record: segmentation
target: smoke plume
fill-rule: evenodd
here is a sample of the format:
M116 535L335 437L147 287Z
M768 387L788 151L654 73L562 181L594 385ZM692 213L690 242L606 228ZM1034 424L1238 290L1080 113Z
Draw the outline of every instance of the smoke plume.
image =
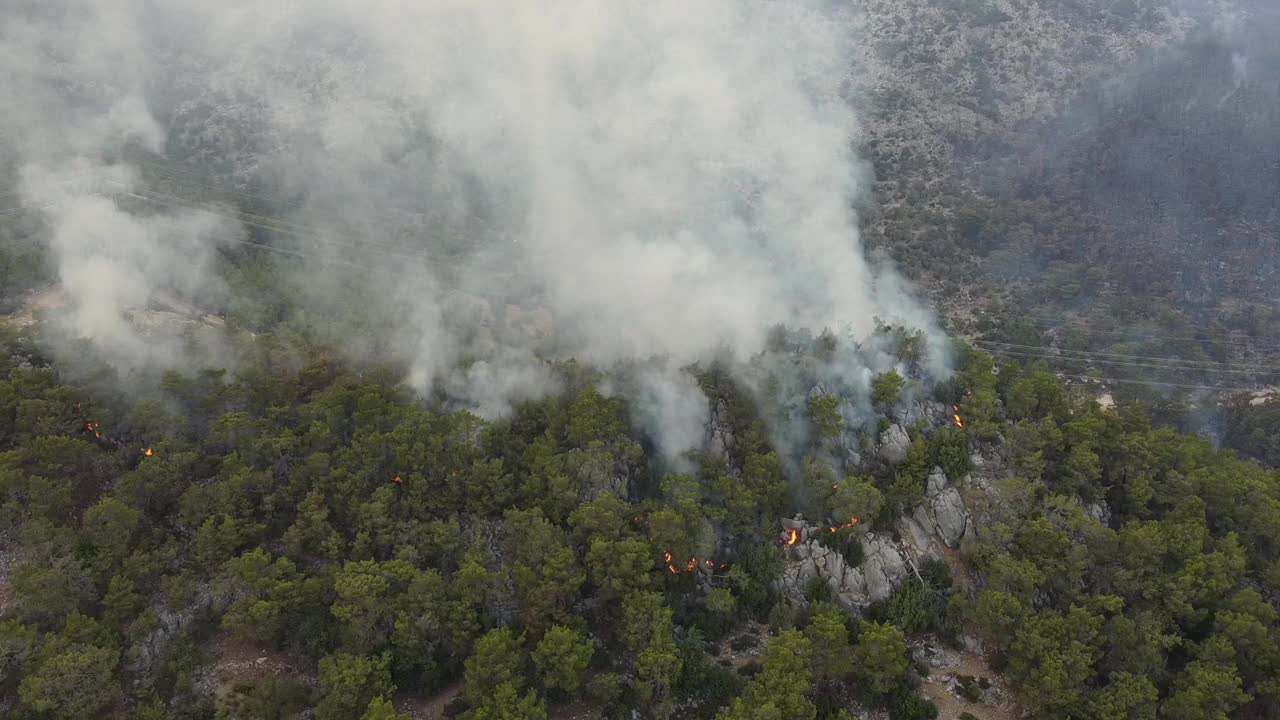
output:
M291 318L354 355L404 363L419 390L443 387L491 415L549 386L539 357L566 356L603 364L658 355L673 368L718 356L743 361L762 349L770 326L834 327L857 339L872 332L874 318L935 331L932 318L893 272L865 260L852 207L869 175L852 150L859 130L847 89L858 40L850 19L822 0L650 0L644 3L573 0L552 4L458 0L322 0L270 3L242 0L13 0L0 11L0 91L19 105L0 120L0 162L26 205L60 203L45 212L48 244L71 298L62 331L107 347L116 363L155 364L168 357L125 322L129 312L170 294L203 309L234 307L215 258L230 257L233 265L271 260L300 305ZM642 377L646 411L663 430L662 445L674 455L704 404L687 402L687 381L656 370ZM215 208L164 199L192 167L224 189Z

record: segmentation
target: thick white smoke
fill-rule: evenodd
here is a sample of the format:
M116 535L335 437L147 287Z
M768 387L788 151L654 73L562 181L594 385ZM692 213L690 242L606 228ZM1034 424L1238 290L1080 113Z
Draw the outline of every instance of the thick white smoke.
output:
M510 332L511 316L544 308L552 318L540 348L600 363L661 354L675 367L727 352L741 360L760 350L771 325L841 328L860 338L872 330L874 318L933 330L933 320L893 273L871 267L864 257L851 207L866 174L852 150L859 124L845 92L858 39L849 20L822 0L568 0L554 4L463 0L318 0L264 3L254 0L19 0L0 11L0 66L0 92L20 100L20 111L0 119L6 164L21 178L24 201L47 202L56 184L87 165L130 177L119 149L134 142L175 160L225 169L224 177L268 188L281 198L275 217L305 226L306 232L273 240L300 254L287 265L319 318L357 310L371 320L369 337L347 337L342 345L356 354L376 353L409 363L417 387L443 386L491 412L547 387L531 343ZM129 335L116 321L166 286L197 299L220 287L208 261L217 238L244 236L200 211L168 209L145 218L108 199L75 197L48 216L50 244L75 303L70 329L97 340L109 326L119 355ZM655 374L645 381L651 406L686 390L655 390ZM695 427L684 408L653 413L683 418L679 425ZM669 451L682 443L663 434ZM455 369L463 357L483 360Z

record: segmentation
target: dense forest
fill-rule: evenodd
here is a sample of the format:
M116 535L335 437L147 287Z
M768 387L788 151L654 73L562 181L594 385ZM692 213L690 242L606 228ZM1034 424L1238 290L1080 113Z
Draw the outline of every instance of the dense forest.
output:
M310 708L321 720L395 718L397 690L428 695L462 682L446 714L466 718L545 718L580 702L614 716L828 719L885 707L894 719L935 718L937 710L914 690L929 670L908 643L928 633L950 643L982 642L1037 718L1266 718L1280 712L1280 477L1188 436L1155 429L1140 411L1109 412L1071 393L1043 369L996 366L989 355L963 346L956 379L931 391L955 406L965 428L916 422L906 454L895 463L869 456L841 480L823 449L844 422L836 406L815 395L806 411L817 430L803 448L778 448L771 439L769 406L716 365L697 372L734 442L690 457L683 468L655 457L623 401L600 393L601 374L574 362L556 366L564 392L521 405L508 421L490 422L415 399L392 368L351 368L314 351L310 361L265 339L255 360L237 373L171 374L147 393L103 392L100 378L70 384L19 332L7 333L0 398L0 464L5 556L2 685L4 714L16 718L285 718ZM962 487L977 523L959 546L973 577L960 580L944 562L927 562L889 597L851 614L822 582L811 583L800 600L779 592L778 579L792 558L778 522L801 509L811 519L836 523L825 543L857 567L864 532L895 533L895 519L923 502L935 466ZM214 647L242 642L287 656L297 675L262 673L228 687L210 687ZM874 383L881 428L903 418L920 381L890 373ZM960 479L999 458L1011 472L983 488ZM758 657L735 664L724 653L758 643ZM821 358L825 337L785 352Z
M1280 16L1272 0L868 0L857 4L655 0L564 11L556 28L533 6L438 2L281 5L20 0L0 8L0 93L22 100L0 119L0 717L22 720L669 720L1267 720L1280 717L1280 317L1274 290L1280 247Z

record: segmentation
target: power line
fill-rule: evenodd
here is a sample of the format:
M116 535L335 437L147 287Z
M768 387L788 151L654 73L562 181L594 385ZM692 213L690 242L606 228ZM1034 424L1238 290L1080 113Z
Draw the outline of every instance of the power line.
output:
M197 203L185 202L180 198L142 191L144 192L124 192L120 194L160 204L178 205L201 210L222 218L239 222L244 225L292 236L296 238L318 241L326 244L346 247L363 251L369 251L402 260L433 262L432 258L426 255L401 252L389 249L383 244L373 242L353 243L325 237L316 233L305 233L247 220L242 217L217 212ZM357 267L362 266L351 264Z
M1105 357L1132 360L1145 360L1167 362L1183 363L1193 366L1187 369L1216 369L1213 367L1196 368L1195 365L1244 368L1262 370L1280 371L1280 366L1203 360L1191 360L1167 357L1134 355L1096 351L1070 350L983 340L975 340L974 344L1048 352L1064 353L1083 356L1083 360L1098 357Z
M225 192L261 202L267 204L271 204L271 198L208 182L184 171L171 169L179 163L174 162L167 165L151 158L137 158L142 162L148 164L160 173L162 177L172 177L188 181L190 184L217 192ZM426 217L427 213L402 207L383 207L382 212L395 212L422 217ZM490 227L490 222L473 213L467 213L468 219ZM195 166L185 166L194 169Z
M19 214L34 210L46 209L52 207L62 204L61 200L35 205L22 205L0 210L0 216Z
M289 223L274 218L236 211L232 214L218 211L217 207L154 191L135 191L121 190L114 194L163 205L177 206L200 210L215 216L238 222L244 225L299 238L379 254L401 260L435 262L429 255L400 252L389 249L383 244L374 242L352 243L325 237L314 231L305 232L287 227ZM302 258L322 259L373 272L382 272L369 266L337 258L322 258L318 255L288 250L274 246L225 236L208 236L215 239L256 247L276 253ZM62 205L62 201L33 206L21 206L0 211L0 216ZM87 194L112 200L112 195L106 192L91 191ZM126 187L121 183L106 179L106 183L120 187ZM250 218L261 218L261 222Z
M1063 318L1053 321L1030 319L1025 320L1028 324L1053 329L1058 329L1068 325L1077 325L1087 328L1094 333L1145 340L1165 340L1225 345L1243 347L1258 347L1270 349L1280 349L1280 342L1273 338L1260 338L1263 342L1257 342L1250 340L1228 339L1213 339L1191 336L1172 336L1145 334L1099 329L1099 327L1116 327L1112 325L1104 326L1081 319L1067 319ZM1219 338L1231 336L1216 335Z
M1258 388L1252 387L1231 387L1173 383L1154 381L1135 380L1118 378L1089 376L1064 373L1056 373L1058 376L1084 380L1153 386L1173 387L1178 388L1208 390L1220 392L1253 392Z
M1124 367L1135 367L1182 371L1197 371L1211 373L1216 372L1225 373L1242 374L1251 376L1275 374L1275 370L1270 373L1253 371L1221 368L1199 368L1159 364L1099 359L1077 358L1067 358L1051 355L1028 353L998 349L991 352L999 355L1062 361L1071 361L1089 364L1096 363Z

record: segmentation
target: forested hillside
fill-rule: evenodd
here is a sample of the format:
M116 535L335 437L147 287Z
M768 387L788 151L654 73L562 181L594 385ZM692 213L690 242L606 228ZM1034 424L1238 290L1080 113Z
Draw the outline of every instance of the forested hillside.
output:
M1156 429L1138 412L1110 413L1071 395L1048 373L1005 366L993 375L991 356L967 349L956 381L934 390L939 401L956 404L965 429L918 420L901 457L862 432L870 450L856 465L825 462L830 435L818 433L801 449L804 471L793 477L789 452L770 441L769 410L715 366L698 371L700 385L716 404L719 437L679 472L650 453L624 402L599 393L600 374L573 363L557 367L565 392L522 405L508 421L488 422L413 399L392 369L355 371L323 356L301 364L278 348L236 374L171 375L146 395L105 394L67 382L11 333L0 399L0 484L4 499L3 708L9 718L284 718L309 708L322 720L399 717L392 705L462 686L445 711L467 718L543 718L584 706L618 717L819 718L855 717L880 706L897 719L935 717L936 710L915 691L929 665L907 642L925 632L952 643L983 643L1035 718L1267 718L1280 711L1280 547L1280 478L1187 436ZM820 580L796 598L777 583L797 562L781 522L801 510L809 521L834 526L820 541L859 569L867 539L898 533L902 516L927 500L936 472L954 480L973 518L958 547L973 576L953 579L947 563L926 562L858 615ZM228 643L275 655L291 669L225 677L218 660ZM901 377L885 375L876 390L884 428L913 414ZM821 426L842 434L839 411L816 395L806 411ZM822 343L787 351L822 355Z
M1266 0L1145 0L1130 2L1003 0L945 3L916 0L871 9L871 34L886 64L873 87L867 146L877 168L876 217L868 237L928 288L954 329L1007 360L1043 360L1063 374L1119 379L1106 385L1118 401L1161 405L1160 423L1200 431L1250 453L1217 423L1215 401L1205 389L1252 389L1276 385L1280 328L1274 289L1280 232L1274 203L1280 188L1280 63L1274 42L1280 11Z
M1272 0L659 0L557 4L311 0L307 3L15 0L0 4L0 95L15 100L0 117L0 717L18 720L1268 720L1280 717L1280 213L1280 13Z

